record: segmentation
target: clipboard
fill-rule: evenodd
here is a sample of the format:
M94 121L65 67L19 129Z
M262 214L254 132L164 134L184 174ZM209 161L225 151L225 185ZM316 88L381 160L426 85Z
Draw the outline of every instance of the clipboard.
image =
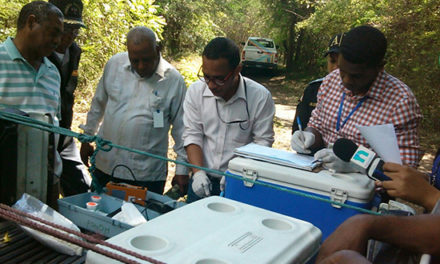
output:
M285 166L304 170L309 171L313 171L317 167L321 165L321 162L316 162L312 156L305 155L294 152L284 151L286 150L280 150L260 145L254 143L250 143L250 144L234 149L234 154L238 156L244 157L271 163Z

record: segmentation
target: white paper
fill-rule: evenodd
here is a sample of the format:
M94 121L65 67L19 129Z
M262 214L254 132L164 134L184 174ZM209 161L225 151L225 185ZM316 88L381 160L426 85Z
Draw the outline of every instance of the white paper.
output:
M393 124L383 124L385 125L367 126L357 126L363 136L367 141L376 153L386 162L391 162L395 163L402 164L399 150L397 142L397 138L395 132Z
M276 164L297 168L311 171L317 166L321 163L314 163L314 157L281 150L259 145L254 143L249 144L235 149L234 154L245 157L264 161Z
M123 204L121 208L121 212L118 213L114 216L111 218L122 222L123 222L132 226L136 226L147 222L145 218L133 204L129 202L123 202Z

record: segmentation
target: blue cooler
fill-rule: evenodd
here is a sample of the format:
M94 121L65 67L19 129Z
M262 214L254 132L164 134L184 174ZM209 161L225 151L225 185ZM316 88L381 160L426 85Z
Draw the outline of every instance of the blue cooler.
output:
M312 172L241 157L236 157L229 162L227 173L237 175L275 186L288 188L306 194L317 196L328 200L332 200L362 208L370 209L373 203L374 189L374 182L364 175L356 173L332 173L326 169L318 172ZM343 207L276 189L251 183L230 177L226 177L225 197L303 220L311 223L320 229L323 234L323 240L331 234L343 221L352 216L360 213L360 211Z

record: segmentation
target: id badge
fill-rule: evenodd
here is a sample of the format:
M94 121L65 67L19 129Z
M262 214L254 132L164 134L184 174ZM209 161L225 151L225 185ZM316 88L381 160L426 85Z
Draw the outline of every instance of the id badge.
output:
M163 128L164 126L164 119L163 112L159 109L153 112L153 120L154 128Z

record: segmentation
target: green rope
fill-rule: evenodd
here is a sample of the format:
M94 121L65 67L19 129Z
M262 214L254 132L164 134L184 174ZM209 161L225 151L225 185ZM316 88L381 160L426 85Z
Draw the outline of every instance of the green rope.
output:
M89 169L93 179L92 183L97 191L102 191L102 186L99 185L94 176L95 166L95 158L98 151L110 151L113 147L146 156L165 161L167 161L193 168L203 170L209 173L245 181L250 183L267 187L312 199L342 207L359 211L360 212L375 215L380 215L380 213L355 206L327 199L286 188L287 187L277 186L263 182L257 181L240 176L211 169L172 159L151 153L130 148L112 143L111 141L105 140L97 136L91 136L84 134L77 133L67 129L55 126L52 124L36 120L32 118L11 113L0 111L0 118L6 120L46 131L60 134L72 137L76 137L81 143L88 143L95 142L96 148L90 159L91 165Z

